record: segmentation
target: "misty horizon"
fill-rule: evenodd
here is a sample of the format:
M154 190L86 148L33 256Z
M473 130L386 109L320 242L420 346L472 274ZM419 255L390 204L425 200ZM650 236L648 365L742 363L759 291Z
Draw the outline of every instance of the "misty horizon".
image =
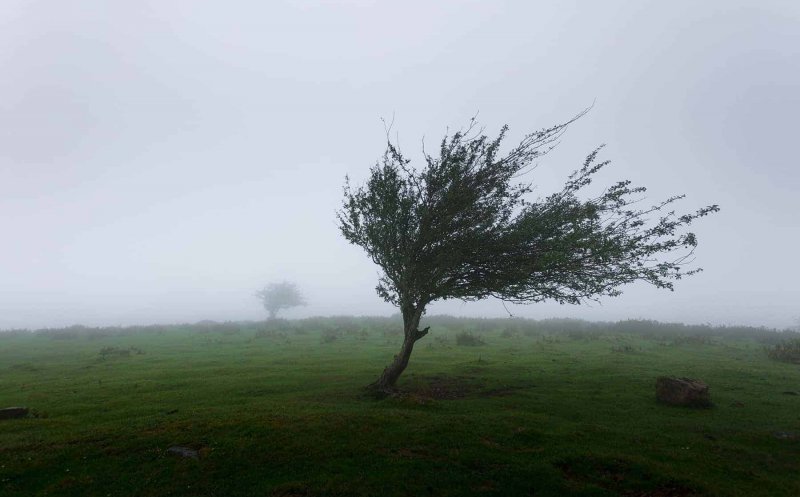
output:
M340 206L345 174L359 185L384 150L386 135L381 118L394 121L392 131L415 166L421 163L422 140L433 148L448 130L462 128L475 114L490 137L509 124L508 148L528 132L565 121L595 102L593 109L573 125L527 179L537 185L533 198L555 192L596 146L606 144L599 157L613 163L595 179L598 188L626 178L648 188L648 202L686 193L675 209L687 213L707 204L719 204L722 211L691 226L699 240L694 264L705 271L677 282L673 293L637 283L623 288L623 296L580 307L554 304L506 305L513 316L537 319L557 317L604 321L641 319L698 324L792 327L800 316L800 265L793 260L800 244L800 175L792 146L800 104L800 6L784 2L680 2L644 7L624 2L600 5L491 3L464 9L454 2L399 7L370 2L248 4L246 11L208 4L143 2L127 5L88 1L80 6L11 0L0 7L0 110L0 303L0 329L157 324L265 319L266 313L253 294L268 283L285 280L296 283L309 304L281 314L287 318L339 315L392 315L398 310L375 295L378 268L339 234L334 213ZM427 313L474 317L509 316L500 300L476 302L435 302Z

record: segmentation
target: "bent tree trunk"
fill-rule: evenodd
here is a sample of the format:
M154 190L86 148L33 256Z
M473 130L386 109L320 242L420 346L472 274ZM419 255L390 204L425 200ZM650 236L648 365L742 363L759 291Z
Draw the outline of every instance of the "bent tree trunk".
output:
M395 355L393 361L386 367L377 381L369 385L368 388L383 393L390 393L394 391L396 382L407 366L414 346L415 342L425 336L429 330L429 326L422 330L417 329L424 310L423 308L406 308L402 311L404 326L404 339L399 353Z

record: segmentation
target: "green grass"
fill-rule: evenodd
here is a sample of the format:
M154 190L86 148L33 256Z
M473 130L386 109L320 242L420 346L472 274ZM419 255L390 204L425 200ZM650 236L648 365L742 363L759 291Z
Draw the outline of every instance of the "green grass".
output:
M0 407L20 405L35 409L38 417L0 421L0 495L199 496L387 496L462 495L791 496L800 495L800 394L800 365L770 360L761 344L747 338L682 340L625 333L532 334L473 330L486 345L457 347L455 337L462 329L433 326L430 335L418 343L400 386L408 394L378 401L362 394L362 387L377 377L399 347L399 338L370 329L339 329L337 339L324 338L332 331L270 333L256 338L253 330L217 332L192 327L95 337L80 334L68 340L40 334L0 335ZM663 375L693 376L709 383L715 408L700 410L663 406L654 402L654 378ZM165 453L174 444L202 450L199 460L177 458ZM129 356L108 347L132 350Z

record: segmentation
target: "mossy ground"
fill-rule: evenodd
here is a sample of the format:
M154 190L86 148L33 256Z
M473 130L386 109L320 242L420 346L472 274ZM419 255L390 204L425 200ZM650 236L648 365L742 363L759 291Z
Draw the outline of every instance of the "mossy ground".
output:
M35 409L37 417L0 421L0 496L72 495L77 496L425 496L617 495L636 496L800 496L800 394L800 366L770 360L760 344L748 339L676 340L630 334L512 334L499 329L480 333L485 346L456 346L457 329L435 328L417 346L399 386L406 393L378 401L362 393L398 349L399 337L363 329L326 338L323 331L306 333L199 332L189 327L162 333L138 333L66 339L24 334L0 337L0 407L22 405ZM714 408L697 410L658 405L654 398L654 381L660 375L699 377L710 385ZM165 453L174 444L200 450L200 459L183 459ZM116 354L109 347L132 352Z

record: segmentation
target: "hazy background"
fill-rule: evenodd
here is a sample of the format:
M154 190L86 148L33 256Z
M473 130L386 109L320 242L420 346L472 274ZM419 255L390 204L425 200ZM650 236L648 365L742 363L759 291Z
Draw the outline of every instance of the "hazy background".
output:
M508 307L515 315L539 318L565 316L599 320L633 318L788 327L800 313L798 118L800 114L800 1L544 2L283 2L139 1L135 2L2 0L0 14L0 328L252 319L266 317L252 293L267 283L289 278L301 287L310 304L284 315L389 314L395 310L375 295L377 267L340 237L334 218L345 173L360 182L384 148L382 117L394 116L402 149L417 159L422 136L434 145L446 129L461 126L476 113L491 135L507 122L511 127L509 146L524 133L565 120L597 100L594 109L570 129L560 145L532 174L542 196L554 190L594 147L607 142L603 157L614 161L601 177L606 183L625 178L648 187L653 202L674 193L688 194L679 207L687 211L718 202L723 211L697 224L699 276L678 282L674 294L635 284L621 297L585 308L547 304ZM428 312L500 317L506 313L498 301L438 303Z

